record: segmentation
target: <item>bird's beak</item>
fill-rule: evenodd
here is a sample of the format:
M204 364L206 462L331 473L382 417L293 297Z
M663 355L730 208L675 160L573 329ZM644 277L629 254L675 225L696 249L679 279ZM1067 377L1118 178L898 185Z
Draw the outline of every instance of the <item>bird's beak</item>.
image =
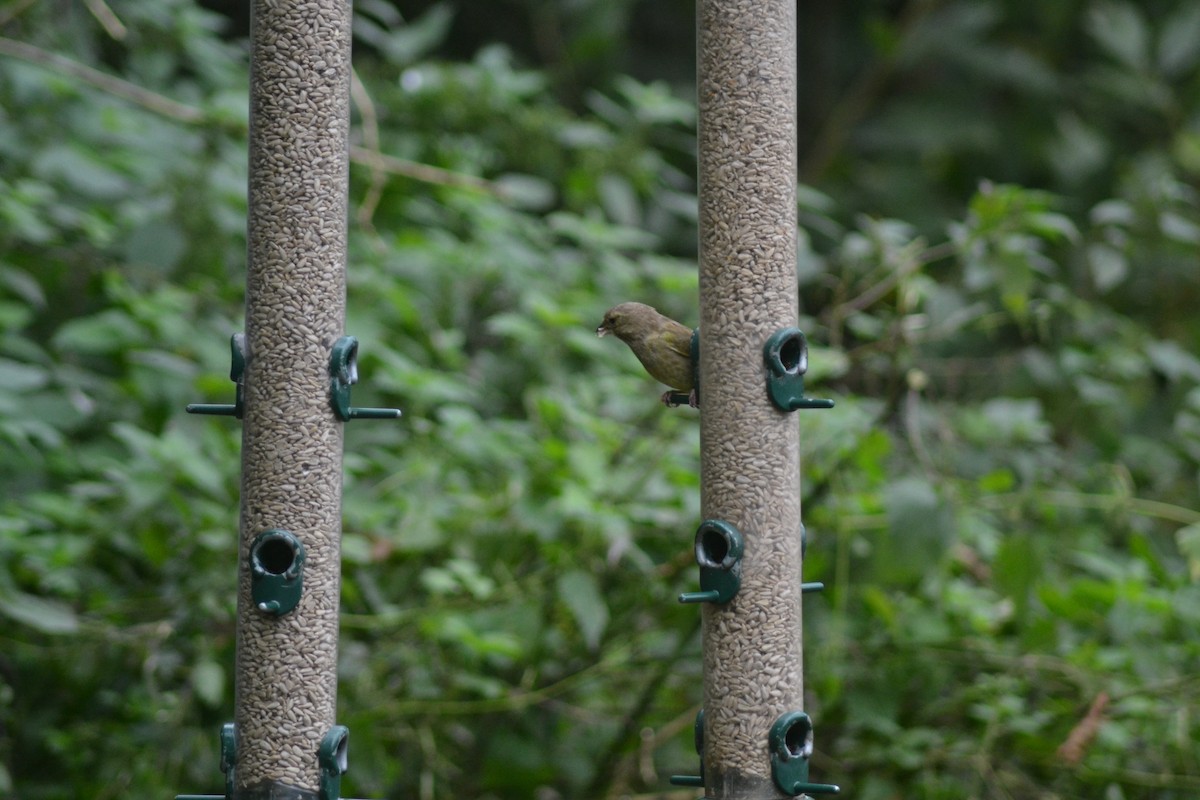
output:
M596 328L596 332L597 336L602 338L606 335L611 332L609 328L602 324Z

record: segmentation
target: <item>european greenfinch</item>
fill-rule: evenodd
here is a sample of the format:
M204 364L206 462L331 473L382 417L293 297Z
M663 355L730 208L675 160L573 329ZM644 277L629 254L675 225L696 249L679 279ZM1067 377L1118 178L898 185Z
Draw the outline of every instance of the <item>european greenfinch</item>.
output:
M627 344L650 375L673 389L662 395L664 405L675 406L671 396L677 392L689 394L689 406L698 407L695 376L691 356L692 330L680 323L661 314L651 306L636 302L626 302L609 309L597 329L599 338L611 332Z

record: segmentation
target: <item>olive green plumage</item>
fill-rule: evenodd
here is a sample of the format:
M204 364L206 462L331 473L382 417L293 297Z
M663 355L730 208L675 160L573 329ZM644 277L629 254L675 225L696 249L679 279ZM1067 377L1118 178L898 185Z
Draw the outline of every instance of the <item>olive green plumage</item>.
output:
M597 335L602 337L611 332L628 345L650 375L676 391L693 393L689 403L695 407L695 379L691 357L692 330L680 323L661 314L650 306L635 302L626 302L609 309L597 330ZM663 402L670 405L670 392L663 395Z

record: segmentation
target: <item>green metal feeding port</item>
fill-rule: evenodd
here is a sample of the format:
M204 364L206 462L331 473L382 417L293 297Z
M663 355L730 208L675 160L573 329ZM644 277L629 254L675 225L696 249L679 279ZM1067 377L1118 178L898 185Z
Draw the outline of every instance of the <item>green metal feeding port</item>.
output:
M695 556L700 569L700 581L701 591L684 593L679 596L679 603L696 603L709 602L723 604L732 599L741 587L742 561L744 542L742 535L732 524L719 520L705 520L698 528L695 539Z
M255 607L264 614L281 616L293 610L299 602L303 591L303 572L306 555L304 546L293 533L281 529L269 529L257 535L250 546L251 592Z
M187 413L205 415L233 416L239 419L243 418L244 408L246 354L245 337L244 333L236 333L231 336L230 344L231 352L231 360L230 379L235 383L235 404L208 404L198 403L188 404L185 409Z
M698 775L672 775L669 779L670 784L678 786L699 787L704 787L703 768L704 720L704 711L702 707L697 714L693 730L694 747L700 758L700 767Z
M342 725L334 725L322 739L318 753L318 759L320 770L320 800L339 800L341 777L348 769L348 751L349 729Z
M767 387L770 399L780 410L787 411L809 409L832 408L834 404L833 400L805 397L803 377L808 367L808 346L804 333L796 328L790 327L779 330L766 341L763 348L764 360L768 370Z
M778 788L788 796L794 797L804 794L836 794L841 791L838 785L809 783L809 760L813 751L813 727L808 715L800 711L793 711L780 716L770 729L768 740L773 780Z
M354 336L341 336L332 347L329 366L330 378L330 402L335 414L339 420L346 421L353 419L392 419L400 417L402 412L398 409L384 408L367 408L351 406L351 387L358 382L357 358L359 343Z

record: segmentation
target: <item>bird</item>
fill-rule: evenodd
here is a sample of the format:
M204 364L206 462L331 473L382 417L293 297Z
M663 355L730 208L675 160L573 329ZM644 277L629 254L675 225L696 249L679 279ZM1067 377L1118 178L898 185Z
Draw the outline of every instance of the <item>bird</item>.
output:
M627 344L649 374L673 390L663 393L662 402L668 406L676 406L671 397L677 392L689 394L688 404L694 408L698 407L695 373L691 355L692 330L680 323L659 313L654 307L638 302L625 302L608 309L596 331L598 338L611 333Z

